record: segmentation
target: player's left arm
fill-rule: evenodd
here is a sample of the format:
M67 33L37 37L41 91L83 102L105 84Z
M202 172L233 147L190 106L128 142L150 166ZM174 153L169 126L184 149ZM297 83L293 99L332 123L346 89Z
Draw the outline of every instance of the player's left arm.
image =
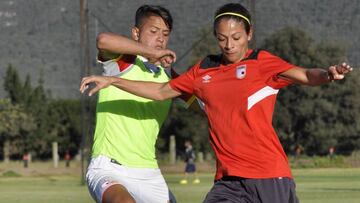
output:
M101 62L103 62L117 58L121 56L121 54L112 53L104 50L99 50L98 53L97 59Z
M97 37L97 41L96 45L100 55L99 58L109 59L109 58L113 57L117 58L121 54L136 55L140 55L148 59L152 64L158 61L166 67L176 61L176 54L172 50L166 49L157 49L146 45L142 43L139 43L131 39L124 36L112 33L100 33Z
M280 74L279 76L288 79L292 80L294 83L312 86L316 86L328 83L334 81L343 79L345 76L347 74L353 70L353 68L349 65L345 63L342 63L342 64L331 66L326 70L324 69L316 68L312 69L308 69L296 66Z

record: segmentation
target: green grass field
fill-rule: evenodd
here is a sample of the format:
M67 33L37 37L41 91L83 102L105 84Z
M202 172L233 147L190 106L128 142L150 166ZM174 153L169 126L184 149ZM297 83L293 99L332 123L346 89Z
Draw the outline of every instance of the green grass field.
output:
M0 202L9 203L78 203L92 202L86 187L80 185L80 178L72 176L39 176L35 177L0 177ZM297 185L297 195L302 203L337 203L341 202L352 203L360 203L360 168L344 169L299 169L293 170ZM201 183L196 185L192 184L184 185L177 184L182 177L182 174L165 174L169 186L177 198L179 203L200 203L212 185L212 181L213 174L200 174Z

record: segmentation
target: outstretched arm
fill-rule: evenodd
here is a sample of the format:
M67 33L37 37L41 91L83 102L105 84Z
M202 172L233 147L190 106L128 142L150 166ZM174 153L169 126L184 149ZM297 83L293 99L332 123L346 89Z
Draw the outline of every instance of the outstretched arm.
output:
M123 36L111 33L100 33L97 37L97 47L99 51L100 57L104 59L109 59L108 56L112 57L115 55L123 54L138 55L144 56L146 58L150 61L154 63L158 61L162 61L163 65L168 65L176 61L176 54L172 51L168 49L158 49L150 47Z
M112 85L130 93L146 98L154 100L163 100L176 97L182 94L172 89L168 83L158 83L152 82L134 81L128 80L116 77L102 76L91 76L87 77L84 77L80 85L80 90L83 94L87 88L88 90L89 84L94 83L95 87L89 90L88 96L92 96L95 93L102 89Z
M307 69L299 67L295 67L291 69L280 74L280 77L283 77L291 80L298 84L302 84L312 86L316 86L328 83L336 80L340 80L344 78L346 74L352 71L353 69L351 66L345 63L340 64L342 65L329 66L328 70L321 69L315 68L317 69Z

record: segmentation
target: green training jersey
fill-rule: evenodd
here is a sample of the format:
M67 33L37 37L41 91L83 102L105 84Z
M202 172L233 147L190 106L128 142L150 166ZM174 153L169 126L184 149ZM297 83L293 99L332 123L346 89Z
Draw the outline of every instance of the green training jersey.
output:
M155 101L140 97L134 95L121 90L113 86L100 90L96 110L96 126L92 151L92 158L100 155L104 155L115 160L123 165L131 167L150 168L158 168L157 161L155 155L155 145L159 131L168 113L171 104L171 100L159 101ZM140 56L137 56L132 63L118 59L104 63L104 71L105 75L114 75L118 72L119 77L126 79L133 80L159 82L166 82L170 79L162 67L159 73L155 74L147 70L142 61ZM120 71L118 70L124 67L124 63L126 68Z

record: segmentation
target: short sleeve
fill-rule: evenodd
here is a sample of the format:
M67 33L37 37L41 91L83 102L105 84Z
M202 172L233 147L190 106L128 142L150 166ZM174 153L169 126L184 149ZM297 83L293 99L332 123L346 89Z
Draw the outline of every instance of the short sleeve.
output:
M182 103L185 108L188 108L193 105L195 100L196 100L196 96L194 95L183 92L178 98L181 103ZM175 70L171 68L171 77L174 79L180 76Z
M287 86L293 83L292 81L279 77L279 74L288 70L294 67L296 67L295 66L276 56L266 51L261 51L259 54L258 58L260 73L263 77L268 85L274 88L279 89L283 87Z
M105 61L100 61L102 60L98 59L98 62L102 64L103 70L103 76L118 76L122 74L125 70L133 65L135 61L136 57L137 56L131 55L121 55L117 58Z
M196 75L196 70L198 69L198 65L195 65L186 72L183 74L174 79L172 79L169 83L172 89L181 93L184 94L192 95L194 91L194 83Z

